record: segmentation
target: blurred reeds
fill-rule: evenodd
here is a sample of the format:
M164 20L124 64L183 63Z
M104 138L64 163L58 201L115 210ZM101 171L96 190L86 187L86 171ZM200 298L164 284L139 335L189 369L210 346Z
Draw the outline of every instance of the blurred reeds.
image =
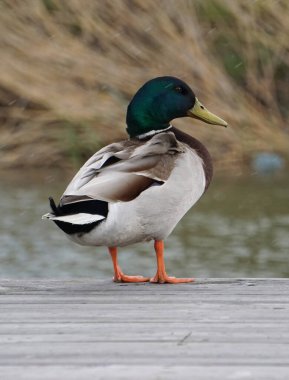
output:
M188 131L206 144L213 156L219 172L229 170L240 173L257 151L279 152L287 161L289 156L288 114L289 86L289 3L285 0L239 0L234 1L228 0L114 0L108 1L82 0L1 0L0 5L0 45L1 49L0 70L0 164L1 168L24 167L59 167L68 168L75 163L79 164L103 144L125 137L125 117L126 107L132 95L144 82L156 76L171 75L180 77L192 87L200 99L209 109L229 122L230 128L224 129L186 120L176 120L174 124Z

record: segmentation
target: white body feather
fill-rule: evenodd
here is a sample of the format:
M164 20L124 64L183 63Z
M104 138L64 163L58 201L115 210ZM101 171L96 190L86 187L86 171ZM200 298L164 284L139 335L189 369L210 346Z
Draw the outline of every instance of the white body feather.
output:
M105 219L105 217L100 215L91 214L85 213L81 213L69 215L57 216L53 216L53 214L49 213L48 213L44 215L43 214L42 219L49 219L55 221L60 221L69 223L74 224L82 225L96 222Z

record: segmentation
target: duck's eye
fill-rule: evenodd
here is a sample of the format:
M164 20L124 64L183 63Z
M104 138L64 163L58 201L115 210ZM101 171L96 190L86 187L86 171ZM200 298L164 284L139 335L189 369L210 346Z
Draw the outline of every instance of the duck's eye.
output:
M174 89L175 91L182 94L186 94L187 93L186 89L181 86L176 86Z

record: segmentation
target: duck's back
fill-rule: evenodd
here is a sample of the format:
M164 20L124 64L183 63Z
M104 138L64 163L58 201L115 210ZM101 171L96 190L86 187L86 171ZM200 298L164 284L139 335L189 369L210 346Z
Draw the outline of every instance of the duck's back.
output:
M169 132L161 133L140 143L136 142L132 150L129 142L114 144L103 149L91 158L76 175L66 190L61 200L58 216L49 215L69 236L72 240L84 245L92 245L121 246L152 239L163 240L168 236L182 217L197 201L202 195L209 184L212 174L210 157L205 147L197 140L173 127ZM89 210L90 204L94 207L91 216ZM60 214L67 208L68 215ZM77 215L73 211L77 205ZM86 206L85 210L81 210L82 205ZM101 212L97 212L101 205Z
M186 141L185 136L179 140L182 151L176 154L174 167L167 179L162 182L153 184L144 191L139 194L136 198L127 202L114 202L109 204L109 212L105 221L101 223L92 231L84 236L70 236L79 243L91 245L123 246L143 241L156 240L163 240L170 234L176 225L188 210L195 204L205 191L208 184L204 168L204 158Z

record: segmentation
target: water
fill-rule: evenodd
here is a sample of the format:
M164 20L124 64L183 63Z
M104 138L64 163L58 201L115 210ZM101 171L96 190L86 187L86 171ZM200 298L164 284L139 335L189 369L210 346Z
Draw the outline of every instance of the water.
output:
M289 277L289 178L263 178L249 177L236 179L223 178L215 179L209 190L194 208L184 217L166 243L166 264L168 273L177 276L212 277ZM78 246L67 239L61 231L51 222L41 220L41 215L49 210L47 199L50 194L56 198L60 196L68 180L56 174L43 176L39 172L36 176L16 173L12 177L2 176L0 193L1 199L0 240L0 278L64 278L79 277L112 278L112 268L110 259L104 246L95 248ZM128 247L120 249L119 260L125 273L132 274L153 275L155 271L155 257L152 242Z

